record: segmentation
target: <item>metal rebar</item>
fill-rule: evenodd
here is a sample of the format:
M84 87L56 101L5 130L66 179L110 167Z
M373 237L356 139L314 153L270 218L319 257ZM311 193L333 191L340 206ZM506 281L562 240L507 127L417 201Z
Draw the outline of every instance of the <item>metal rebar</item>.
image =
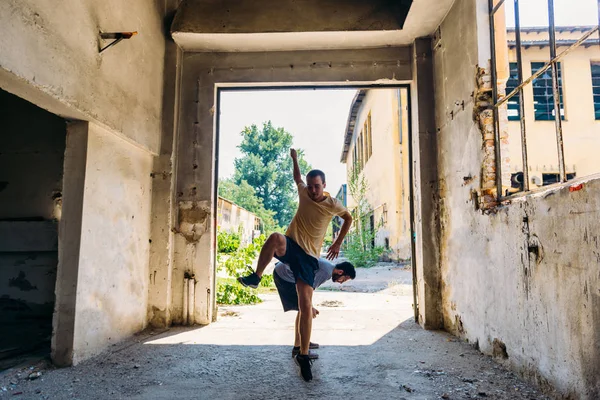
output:
M553 99L555 115L555 124L559 164L560 182L566 182L566 176L564 154L564 148L562 126L562 118L560 110L561 101L560 100L560 94L558 78L558 68L557 61L551 61L552 75L552 81ZM554 0L548 0L549 33L550 53L550 58L554 60L556 57L556 42L555 31L554 8Z
M492 16L495 15L495 14L498 10L503 4L506 1L504 0L500 0L497 5L493 8L491 12Z
M560 60L570 52L579 46L593 34L599 31L599 27L595 26L592 30L589 31L569 47L562 52L557 56L553 58L539 70L523 82L512 91L496 103L494 107L499 107L519 92L519 90L544 73L548 69L550 68L552 63Z
M492 97L493 104L498 103L496 63L495 35L494 12L493 0L488 0L488 5L490 14L489 16L491 51L491 75ZM501 163L500 140L498 110L497 106L492 108L494 127L494 142L496 175L496 181L497 199L500 203L502 196L502 182Z
M525 113L523 89L521 86L519 89L519 111L521 135L522 161L523 171L523 191L529 191L528 157L527 151L526 130ZM515 31L517 64L518 80L518 86L522 85L523 77L522 63L521 40L520 20L519 5L519 0L514 0Z

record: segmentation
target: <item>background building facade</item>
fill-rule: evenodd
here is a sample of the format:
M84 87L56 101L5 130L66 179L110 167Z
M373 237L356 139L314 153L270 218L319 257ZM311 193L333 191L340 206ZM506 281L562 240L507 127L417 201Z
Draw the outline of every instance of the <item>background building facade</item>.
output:
M367 227L377 232L374 244L388 249L387 255L394 260L405 260L410 258L409 182L408 159L408 99L407 88L371 89L358 91L350 109L345 142L350 143L348 149L344 148L341 161L347 165L348 178L353 168L357 168L368 184L366 195L371 213L368 217ZM351 210L357 206L349 187L347 193L348 208Z

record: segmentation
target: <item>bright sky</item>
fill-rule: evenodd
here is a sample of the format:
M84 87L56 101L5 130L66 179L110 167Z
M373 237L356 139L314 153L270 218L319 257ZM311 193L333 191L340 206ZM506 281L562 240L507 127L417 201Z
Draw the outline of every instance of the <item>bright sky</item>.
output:
M578 25L598 25L598 11L597 0L554 0L555 26ZM548 17L547 0L520 0L519 5L522 27L544 26L548 26ZM514 27L514 2L510 0L506 0L505 4L507 20L507 26Z
M292 134L294 139L293 146L305 150L305 158L313 167L324 171L327 179L327 190L335 196L341 184L345 183L346 165L339 163L349 109L356 90L352 89L332 90L314 90L268 90L258 91L222 92L221 101L219 153L219 174L221 178L232 176L234 171L234 158L242 156L237 147L241 141L240 133L244 127L255 124L261 128L263 122L271 120L275 127L283 127Z

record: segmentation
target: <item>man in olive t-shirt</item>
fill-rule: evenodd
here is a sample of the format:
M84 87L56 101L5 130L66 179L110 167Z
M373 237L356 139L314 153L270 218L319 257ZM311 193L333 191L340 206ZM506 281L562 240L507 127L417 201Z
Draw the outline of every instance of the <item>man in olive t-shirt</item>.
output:
M325 175L321 170L311 170L306 177L307 184L303 182L298 164L296 151L291 149L290 154L293 161L293 176L298 189L299 203L298 209L285 235L278 233L271 234L260 251L256 272L248 276L237 278L243 285L256 288L260 282L263 272L273 257L288 265L294 274L300 312L300 335L301 339L300 352L296 357L296 361L300 367L303 378L307 381L312 380L312 375L309 357L309 349L312 326L312 300L315 271L319 269L318 259L323 241L328 225L334 216L340 216L344 221L339 234L335 241L328 250L327 259L332 260L338 256L342 242L350 227L352 218L350 214L338 199L331 196L323 190L326 186Z

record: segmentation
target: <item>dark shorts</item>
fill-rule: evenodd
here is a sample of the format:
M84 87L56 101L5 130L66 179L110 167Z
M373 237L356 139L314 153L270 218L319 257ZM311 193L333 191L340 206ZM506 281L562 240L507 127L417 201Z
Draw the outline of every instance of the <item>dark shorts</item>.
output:
M300 279L312 287L314 286L314 282L315 272L318 270L319 266L318 260L312 256L307 254L295 241L286 236L286 254L282 257L274 256L282 262L288 265L292 271L296 280Z
M274 282L278 292L284 311L285 312L293 310L298 311L299 309L298 302L298 298L295 284L284 280L275 272L273 274Z

